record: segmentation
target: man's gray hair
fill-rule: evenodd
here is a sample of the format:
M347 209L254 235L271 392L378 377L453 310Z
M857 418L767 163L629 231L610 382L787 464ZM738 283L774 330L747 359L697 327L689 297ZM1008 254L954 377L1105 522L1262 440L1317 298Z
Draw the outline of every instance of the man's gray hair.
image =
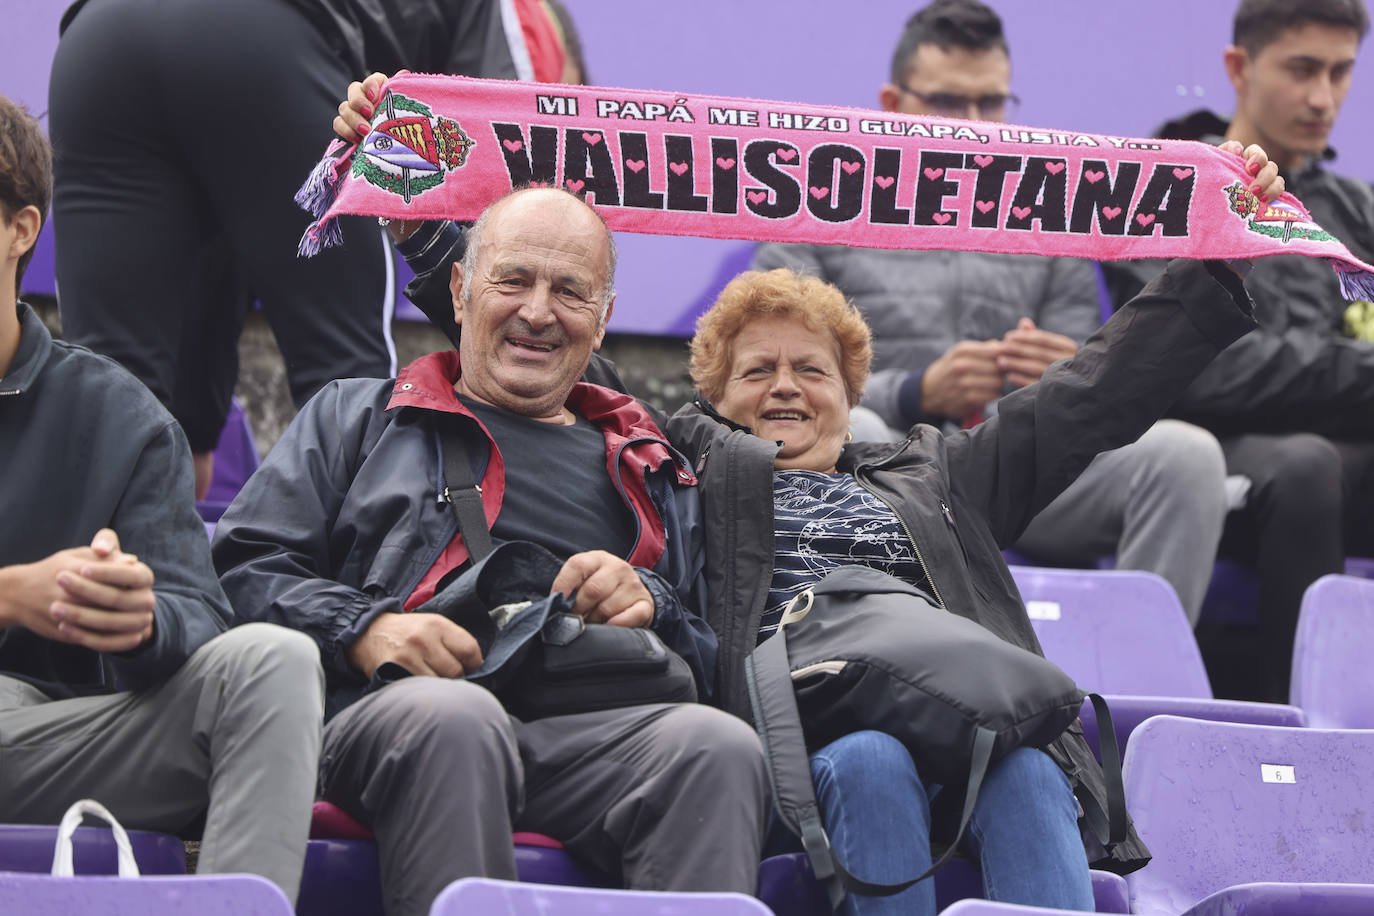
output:
M477 264L490 215L507 199L534 188L522 187L511 190L485 208L474 223L465 232L466 247L461 261L464 278L461 301L465 306L470 300L473 279L476 275ZM605 286L601 293L599 323L604 323L614 292L614 278L618 259L618 255L613 235L602 217L580 197L563 188L547 188L565 194L583 204L596 218L605 233L608 254L606 268Z

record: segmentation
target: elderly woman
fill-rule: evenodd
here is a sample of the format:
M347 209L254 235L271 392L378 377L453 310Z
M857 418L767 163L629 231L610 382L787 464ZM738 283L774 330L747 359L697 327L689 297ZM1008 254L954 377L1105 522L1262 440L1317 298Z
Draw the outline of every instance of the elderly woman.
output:
M759 640L773 631L788 600L841 564L867 564L922 587L949 611L972 619L1015 645L1041 652L1000 550L1100 452L1132 441L1163 413L1216 353L1253 327L1248 298L1235 268L1220 262L1176 261L1069 359L1053 366L1041 381L1002 398L996 417L950 437L922 424L901 443L849 443L848 410L860 400L871 357L868 327L834 286L783 270L745 273L731 282L699 323L692 345L692 374L702 396L669 420L668 435L687 453L702 481L708 544L709 620L720 638L716 702L748 719L743 660ZM1108 850L1097 840L1107 807L1101 773L1076 724L1046 749L1018 749L991 769L963 843L980 864L988 898L1042 906L1092 910L1088 863L1124 873L1145 864L1149 854L1134 833ZM832 844L848 871L866 882L895 883L929 867L932 805L940 801L940 787L925 783L905 748L888 734L858 731L811 754L812 773ZM935 913L931 882L922 882L891 898L847 896L846 913ZM1270 197L1283 188L1260 150L1246 151Z

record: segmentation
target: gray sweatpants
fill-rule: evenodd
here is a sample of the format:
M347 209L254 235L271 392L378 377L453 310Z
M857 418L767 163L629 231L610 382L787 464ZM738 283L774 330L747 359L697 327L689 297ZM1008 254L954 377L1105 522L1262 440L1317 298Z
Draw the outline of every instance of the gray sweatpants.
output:
M273 881L294 901L299 887L315 790L323 703L323 677L315 644L301 633L259 622L235 628L204 645L166 682L149 690L54 701L23 681L0 676L0 821L56 824L73 801L90 796L105 805L126 827L177 833L206 813L198 870L207 873L252 872Z
M442 887L463 876L516 878L511 831L537 831L561 840L572 854L603 870L621 874L626 887L657 890L754 892L768 801L767 777L758 738L746 723L717 709L694 704L659 704L521 722L508 716L490 691L464 681L412 676L355 702L326 725L321 763L322 795L370 826L377 838L385 907L389 916L424 916Z
M1035 517L1013 548L1038 561L1064 564L1091 563L1099 557L1116 553L1117 568L1154 572L1168 580L1178 594L1190 623L1196 625L1211 575L1228 508L1225 486L1226 467L1221 447L1210 432L1177 420L1159 420L1133 444L1099 454L1074 483Z

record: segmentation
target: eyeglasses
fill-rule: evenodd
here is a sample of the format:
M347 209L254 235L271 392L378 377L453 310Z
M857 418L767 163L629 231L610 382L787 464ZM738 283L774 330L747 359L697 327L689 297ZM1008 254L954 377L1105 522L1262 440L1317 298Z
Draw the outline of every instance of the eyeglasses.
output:
M923 93L901 84L898 88L923 102L932 114L943 117L960 118L979 118L991 120L1001 120L1013 113L1020 104L1020 98L1014 94L989 94L974 98L959 94L939 92L933 93Z

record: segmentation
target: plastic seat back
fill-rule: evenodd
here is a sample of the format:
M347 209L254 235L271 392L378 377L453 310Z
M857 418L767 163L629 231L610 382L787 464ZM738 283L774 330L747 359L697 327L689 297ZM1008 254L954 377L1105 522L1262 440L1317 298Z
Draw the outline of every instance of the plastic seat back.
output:
M0 824L0 871L49 874L53 866L54 849L58 834L57 825ZM140 872L145 875L185 875L185 847L182 840L172 835L148 831L128 830L127 834ZM91 875L115 875L117 870L116 844L111 829L102 827L77 827L72 836L73 863L78 874Z
M804 853L786 853L765 859L760 866L757 895L774 913L789 916L832 916L826 889L815 877ZM984 881L978 867L969 859L954 858L934 876L937 909L944 913L947 907L965 898L982 898ZM1095 911L1099 913L1128 913L1128 890L1125 880L1116 874L1093 869L1090 873L1095 903Z
M1222 723L1160 715L1147 721L1134 732L1124 760L1126 799L1137 829L1155 856L1145 868L1128 876L1132 912L1144 916L1176 916L1210 895L1236 885L1260 882L1320 882L1359 883L1374 880L1374 824L1369 807L1374 795L1374 731L1347 731Z
M478 913L498 913L508 916L556 914L563 916L772 916L767 907L753 897L731 893L683 893L636 891L554 886L468 877L449 885L437 898L430 911L430 916L467 916Z
M256 443L246 416L240 403L233 399L214 456L214 471L205 500L198 502L197 507L204 521L216 522L260 463Z
M1199 649L1176 593L1166 580L1150 572L1085 570L1014 566L1010 567L1046 656L1066 671L1083 688L1097 693L1209 698L1213 696Z
M1310 726L1326 728L1374 728L1374 621L1374 580L1340 575L1327 575L1310 585L1304 594L1294 647L1290 702L1305 710Z
M267 880L253 875L161 876L126 878L104 876L54 877L49 875L0 873L0 912L38 916L124 916L135 913L145 916L271 916L294 916L291 904L283 892Z
M976 899L964 899L950 907L941 911L942 916L1071 916L1075 911L1027 906Z

